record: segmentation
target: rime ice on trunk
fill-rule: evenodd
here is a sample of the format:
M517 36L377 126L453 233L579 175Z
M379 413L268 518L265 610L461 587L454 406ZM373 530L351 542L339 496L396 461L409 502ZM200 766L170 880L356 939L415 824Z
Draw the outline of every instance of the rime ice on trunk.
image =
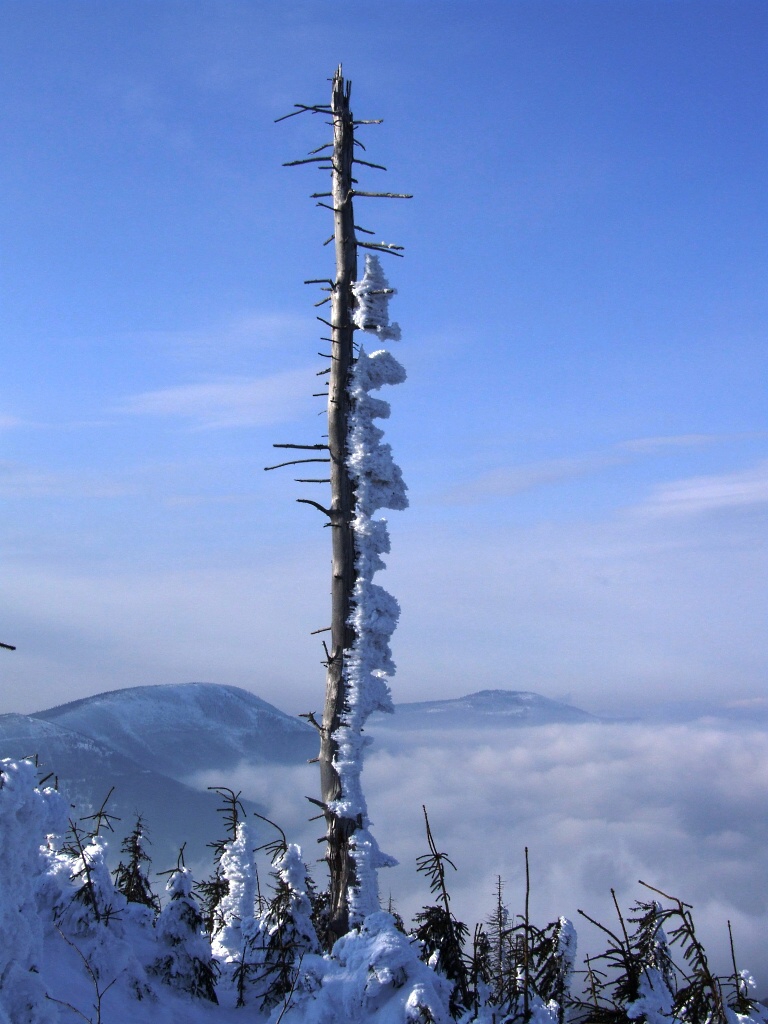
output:
M381 853L371 833L360 779L367 736L362 735L365 722L372 711L393 711L386 679L395 672L388 641L396 626L400 610L396 600L371 580L375 572L385 566L380 556L389 552L389 538L385 519L373 517L380 508L403 509L408 505L400 468L393 462L390 445L381 443L383 433L372 421L389 417L389 404L369 394L387 384L402 383L406 372L387 350L378 350L369 355L361 343L347 389L351 408L348 424L346 463L356 491L352 525L355 559L355 579L348 622L354 632L354 642L345 650L343 674L346 708L334 736L337 747L335 763L341 785L341 795L332 806L337 814L358 823L350 841L355 876L348 892L349 924L359 925L366 916L379 910L376 869L393 864L393 859ZM365 276L352 288L358 303L354 313L355 324L376 341L399 337L399 328L388 323L387 306L390 290L376 256L367 256Z

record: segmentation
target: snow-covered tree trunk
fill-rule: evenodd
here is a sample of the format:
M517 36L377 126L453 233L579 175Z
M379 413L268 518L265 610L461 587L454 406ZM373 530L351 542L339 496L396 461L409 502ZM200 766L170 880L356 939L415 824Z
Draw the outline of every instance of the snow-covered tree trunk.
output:
M328 650L325 705L321 733L320 767L331 891L330 932L336 938L379 908L375 869L392 860L381 855L368 829L367 811L360 784L363 752L363 724L372 710L392 710L385 677L394 671L387 642L400 613L396 600L370 581L373 573L384 565L379 555L390 549L384 521L370 518L379 507L404 508L408 503L399 469L392 463L389 446L378 444L383 433L373 426L372 419L389 415L388 404L369 397L369 391L404 380L403 368L386 352L378 351L368 357L361 345L356 359L352 340L356 329L378 341L399 337L399 329L388 324L389 289L376 257L367 257L364 280L357 282L357 245L353 207L354 120L350 108L350 89L339 69L334 77L331 108L333 124L332 188L336 273L331 292L331 360L328 403L328 440L331 484L332 580L331 642Z
M352 524L355 504L353 485L346 458L351 400L347 387L353 361L353 286L357 273L357 252L352 199L352 170L354 143L354 125L349 103L350 89L338 71L333 79L332 112L334 134L332 168L332 204L334 208L334 230L336 273L331 296L331 366L328 403L328 435L331 487L332 579L331 641L328 650L325 703L322 722L320 755L321 793L326 822L327 857L331 887L330 930L336 938L348 930L348 889L354 882L354 867L350 854L350 838L360 825L359 816L351 816L340 809L342 786L336 763L338 744L336 737L347 701L344 673L345 652L353 646L355 635L350 619L355 578L355 554Z
M331 498L328 508L313 500L300 498L328 515L332 539L331 618L330 641L325 643L327 674L322 724L309 717L320 730L321 805L326 823L326 857L330 872L329 939L333 941L379 908L375 869L392 860L382 856L368 830L367 812L360 785L363 745L362 727L371 710L392 710L385 678L394 671L387 642L400 612L396 600L370 581L374 572L383 566L380 555L390 549L385 521L372 519L373 512L381 507L404 508L407 503L399 469L392 462L389 446L378 443L382 435L371 420L389 415L387 403L369 397L369 392L404 379L404 371L387 352L355 353L354 337L356 330L378 341L399 337L399 330L389 325L387 306L391 293L375 256L367 258L364 279L357 281L357 247L389 252L402 248L380 242L357 242L353 197L411 198L400 194L359 191L353 173L355 163L380 167L356 156L355 126L364 122L354 121L350 108L350 88L339 67L333 78L331 104L313 106L298 104L295 113L310 111L332 116L333 141L290 164L319 163L331 171L331 192L318 193L312 198L328 198L334 217L335 279L329 282L330 320L323 320L331 330L328 376L328 443L309 445L279 445L275 447L327 450L327 456L280 463L329 462Z

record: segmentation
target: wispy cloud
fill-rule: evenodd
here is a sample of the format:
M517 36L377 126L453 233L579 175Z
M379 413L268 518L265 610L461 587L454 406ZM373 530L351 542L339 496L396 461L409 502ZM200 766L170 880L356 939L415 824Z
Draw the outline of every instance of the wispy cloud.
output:
M618 447L633 453L644 454L653 454L667 450L697 447L702 447L716 442L722 439L718 435L698 434L685 434L632 439L621 443Z
M155 347L159 345L186 350L211 350L219 354L224 350L260 350L285 344L289 340L305 338L307 330L307 317L277 312L244 311L217 323L188 330L156 331L143 332L134 337Z
M455 488L446 496L447 500L460 503L477 501L492 497L516 495L540 487L595 474L611 468L628 464L642 457L678 452L684 449L698 448L723 440L718 435L685 434L632 439L614 444L605 449L577 456L544 460L523 465L497 468Z
M697 516L713 512L751 508L768 503L768 459L749 469L727 474L691 477L659 486L648 499L636 510L641 514L653 517L670 517Z
M290 421L306 412L313 375L309 368L282 372L262 377L238 377L221 380L179 385L141 393L127 398L119 407L119 411L131 415L180 418L188 420L198 428L216 429L238 427L261 426Z
M93 498L113 498L122 496L128 493L128 488L123 484L82 474L54 473L18 463L8 462L0 462L0 496L7 499L20 498L65 498L70 499Z
M546 485L590 475L626 461L628 457L615 449L577 457L545 460L525 465L497 469L482 475L451 490L446 496L446 500L457 503L468 503L492 497L516 495Z

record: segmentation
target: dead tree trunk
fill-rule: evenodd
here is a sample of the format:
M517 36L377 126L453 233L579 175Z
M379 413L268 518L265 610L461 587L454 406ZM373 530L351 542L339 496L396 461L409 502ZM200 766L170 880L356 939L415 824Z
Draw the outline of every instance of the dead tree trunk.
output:
M353 211L353 197L411 198L400 194L357 191L352 167L355 163L385 169L355 156L355 125L380 122L355 122L350 109L350 86L339 67L333 78L331 105L298 105L291 115L308 112L330 115L334 139L305 158L286 165L315 164L332 172L331 192L316 193L312 196L334 212L334 234L326 241L335 243L335 280L308 282L329 284L330 321L319 318L330 327L330 367L320 373L328 374L328 444L282 444L275 447L325 451L323 457L308 457L278 464L282 466L324 461L330 465L331 500L328 508L311 499L298 499L327 514L332 536L332 600L330 642L325 644L327 675L322 724L312 715L307 716L320 732L321 801L310 799L321 806L326 825L326 855L330 877L329 941L346 934L350 925L350 894L358 890L354 844L357 831L366 834L367 823L363 799L350 801L338 764L340 730L363 733L359 714L354 725L349 720L354 718L347 671L350 655L360 639L351 623L355 588L358 581L356 540L353 527L357 502L353 477L348 466L350 426L354 406L349 387L355 361L354 343L358 244L367 249L398 254L401 247L380 242L358 243ZM381 332L389 321L385 317L380 328L377 322L357 324L365 331ZM392 291L383 285L373 295L388 296ZM404 496L386 507L406 507ZM321 483L329 481L319 479L300 482ZM390 331L380 337L396 336ZM366 838L369 851L373 842Z
M354 881L354 862L350 854L349 839L359 825L358 821L340 816L333 808L342 795L341 782L333 760L337 749L333 734L339 727L346 700L344 673L344 653L352 647L355 637L349 622L352 593L355 582L355 548L351 523L354 513L355 495L346 462L350 401L347 386L353 359L353 325L351 313L355 300L352 287L357 275L357 252L352 199L352 178L354 127L350 104L350 89L339 69L334 77L331 108L333 121L332 196L336 266L336 276L331 295L331 363L328 404L328 437L331 485L332 578L331 640L327 664L326 689L320 748L321 795L326 820L327 860L329 865L331 905L330 930L337 938L348 930L348 888Z

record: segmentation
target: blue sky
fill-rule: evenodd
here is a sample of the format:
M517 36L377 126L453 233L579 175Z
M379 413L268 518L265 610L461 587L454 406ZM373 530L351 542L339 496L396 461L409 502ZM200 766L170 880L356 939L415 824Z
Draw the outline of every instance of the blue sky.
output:
M281 167L326 140L322 119L305 116L274 124L296 102L326 102L329 77L340 60L353 83L354 113L385 122L363 130L369 156L390 170L365 174L365 185L415 193L411 202L359 201L357 221L407 248L406 260L387 260L408 383L392 391L387 434L410 489L411 509L389 517L394 549L381 582L401 600L403 621L394 638L396 700L458 695L491 685L565 696L588 708L620 710L672 697L766 698L766 328L767 10L763 2L556 2L284 3L6 0L0 4L0 92L2 115L0 294L5 386L0 413L3 514L2 637L19 648L3 659L7 710L25 711L118 686L203 679L244 686L292 712L320 706L323 682L315 630L327 624L328 540L290 474L264 474L275 441L314 441L322 428L313 372L321 367L314 290L301 281L331 273L328 214L306 197L324 183L317 169Z

